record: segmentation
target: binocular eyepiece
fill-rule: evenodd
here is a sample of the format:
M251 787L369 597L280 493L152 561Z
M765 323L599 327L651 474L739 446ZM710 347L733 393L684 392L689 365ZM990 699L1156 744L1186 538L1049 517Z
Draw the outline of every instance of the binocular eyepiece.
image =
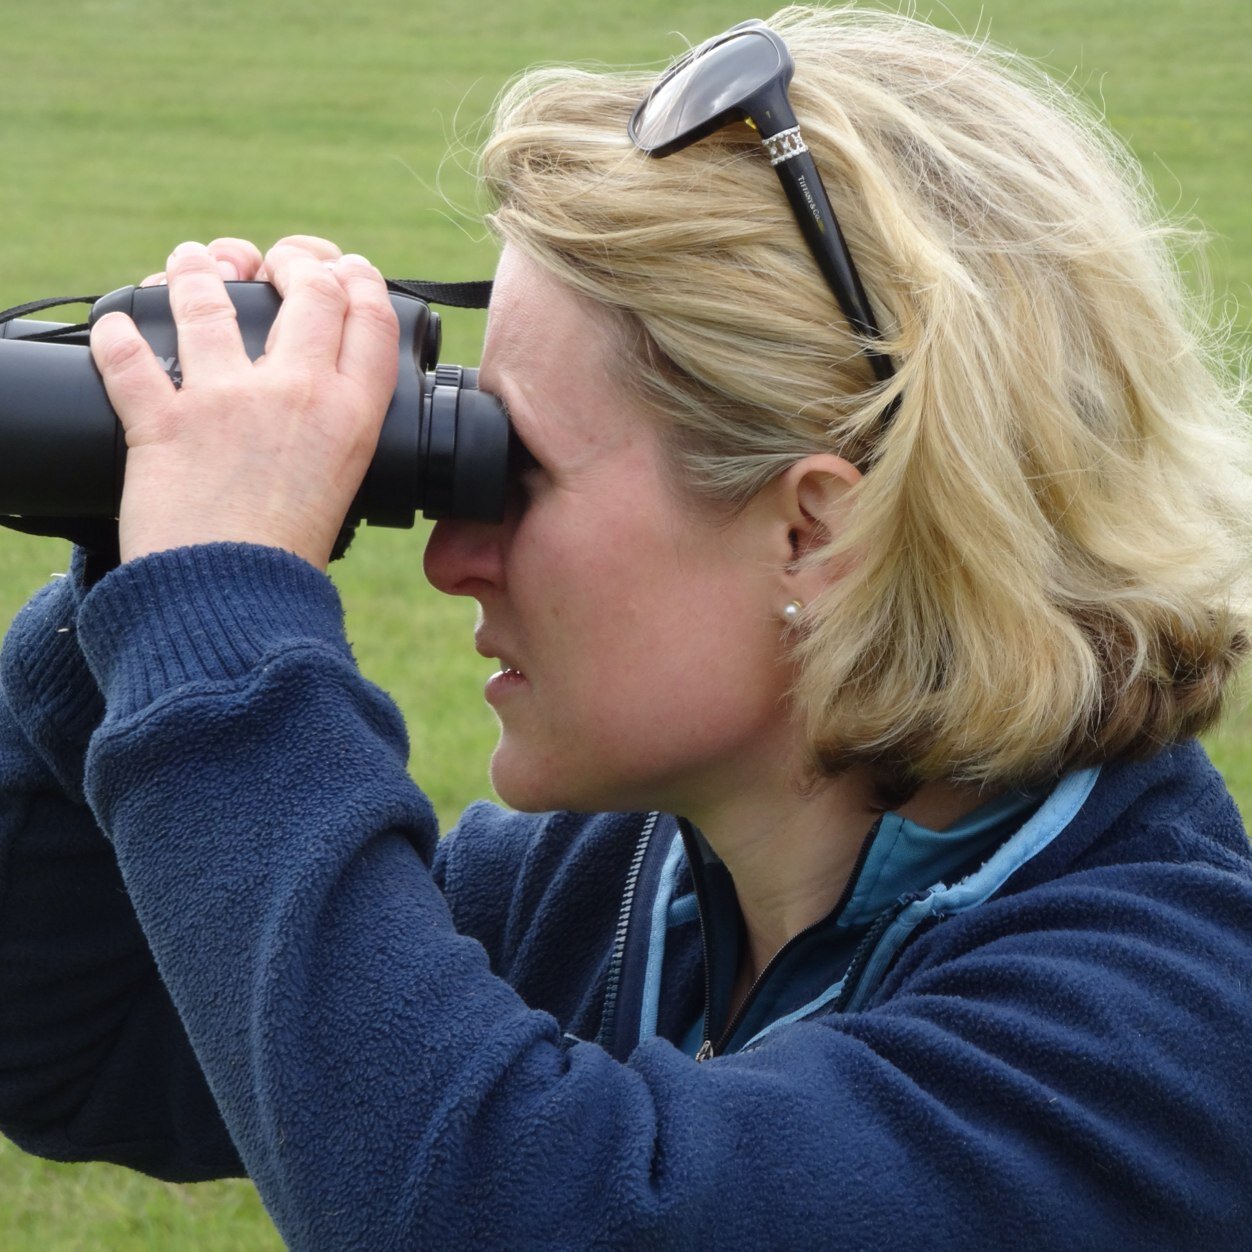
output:
M441 337L439 316L421 298L393 292L390 297L399 320L399 375L373 460L347 520L389 527L412 527L418 509L426 516L499 521L503 515L512 440L508 420L498 399L477 389L477 370L438 364ZM0 515L53 519L116 518L119 509L126 453L124 434L112 408L83 331L47 341L31 341L28 336L57 329L57 324L20 319L0 324ZM165 286L125 287L95 301L88 326L111 310L127 312L175 382L180 382L176 329ZM244 347L253 361L263 354L266 337L282 302L274 288L266 283L234 282L225 284L236 309Z

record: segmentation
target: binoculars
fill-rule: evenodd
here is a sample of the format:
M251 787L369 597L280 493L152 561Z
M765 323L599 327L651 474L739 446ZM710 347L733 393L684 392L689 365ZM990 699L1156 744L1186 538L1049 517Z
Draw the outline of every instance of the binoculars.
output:
M85 329L22 318L0 323L0 514L24 519L65 519L66 537L72 537L74 519L114 519L119 511L126 454L125 438L88 347L89 327L108 311L127 312L177 385L180 381L176 330L165 286L131 287L115 291L95 301ZM503 515L513 438L502 403L477 389L477 370L438 363L441 341L440 318L423 299L392 291L391 299L399 320L399 374L374 457L347 520L389 527L411 527L417 514L498 522ZM273 287L262 282L227 282L247 355L257 360L282 301ZM54 520L42 533L59 533Z

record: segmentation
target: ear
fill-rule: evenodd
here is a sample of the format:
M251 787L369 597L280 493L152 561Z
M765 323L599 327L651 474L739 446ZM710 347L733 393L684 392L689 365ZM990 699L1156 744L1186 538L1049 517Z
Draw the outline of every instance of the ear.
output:
M844 528L850 503L849 492L860 480L861 472L849 462L832 454L814 454L797 461L771 484L775 492L773 504L776 535L775 551L783 557L780 570L782 597L808 603L835 580L847 566L846 558L836 563L821 559L820 555Z

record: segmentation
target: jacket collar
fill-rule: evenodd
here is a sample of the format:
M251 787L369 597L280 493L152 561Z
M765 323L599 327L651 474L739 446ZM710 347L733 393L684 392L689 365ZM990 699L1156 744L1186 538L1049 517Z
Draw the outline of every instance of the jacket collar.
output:
M626 1057L636 1044L657 1032L663 1004L673 1000L673 968L689 969L692 963L678 951L692 942L691 920L698 900L704 992L704 1036L714 1053L735 1050L781 1022L847 1003L850 968L862 987L870 956L897 917L920 898L940 896L965 908L986 897L1066 827L1092 787L1097 771L1084 771L1045 798L1018 793L990 802L947 831L937 833L892 813L884 815L868 833L845 891L831 912L792 940L774 957L732 1023L728 1011L745 934L731 875L698 829L660 814L650 817L632 871L619 932L621 958L601 1038L619 1056ZM965 889L952 896L951 884Z

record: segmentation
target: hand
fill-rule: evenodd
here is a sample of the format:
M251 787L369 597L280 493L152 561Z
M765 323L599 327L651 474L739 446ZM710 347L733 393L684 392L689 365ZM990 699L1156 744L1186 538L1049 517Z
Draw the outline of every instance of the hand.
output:
M270 281L264 258L255 244L247 240L230 237L221 237L206 245L224 281ZM302 248L318 259L332 261L341 257L342 253L338 246L327 240L309 235L293 235L280 240L271 250L287 247ZM164 285L167 281L167 272L161 271L150 275L141 282L140 286Z
M275 245L250 276L271 280L285 299L263 357L253 364L246 356L220 270L221 252L196 244L179 245L167 264L171 306L178 329L183 386L177 391L128 316L104 316L92 330L92 352L126 433L128 456L119 523L121 560L187 544L231 540L279 546L325 569L344 519L372 457L396 379L398 326L379 272L359 257L327 257L325 241L290 240ZM255 257L240 249L235 267L242 277L255 263Z

